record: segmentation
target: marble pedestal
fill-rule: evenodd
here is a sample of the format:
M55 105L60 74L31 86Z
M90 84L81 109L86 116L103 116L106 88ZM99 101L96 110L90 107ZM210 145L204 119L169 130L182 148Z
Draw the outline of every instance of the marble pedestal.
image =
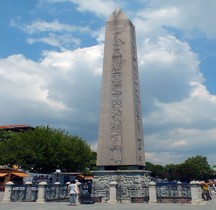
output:
M143 170L118 170L114 171L94 171L92 172L94 176L92 186L92 197L103 202L143 202L147 200L149 195L148 188L150 180L150 172Z

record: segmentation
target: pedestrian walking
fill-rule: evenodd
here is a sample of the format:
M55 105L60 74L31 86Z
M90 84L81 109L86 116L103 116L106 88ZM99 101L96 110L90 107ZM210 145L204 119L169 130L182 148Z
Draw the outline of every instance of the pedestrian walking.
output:
M79 190L78 185L77 185L75 180L72 180L71 184L70 184L68 189L70 190L68 190L69 196L69 205L72 206L77 206L77 198L79 194Z

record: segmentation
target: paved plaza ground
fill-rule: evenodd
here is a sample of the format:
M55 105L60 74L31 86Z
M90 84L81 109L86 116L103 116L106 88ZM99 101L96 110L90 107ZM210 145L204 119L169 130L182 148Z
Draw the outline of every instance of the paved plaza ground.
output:
M176 210L216 210L216 198L215 195L211 201L202 201L196 204L163 204L157 204L159 203L152 204L144 203L136 204L128 203L130 204L120 203L116 204L102 203L94 204L90 205L84 204L76 206L68 206L68 203L64 202L48 202L43 204L39 204L34 202L20 202L4 203L0 203L0 210L67 210L71 209L84 210L114 210L112 209L124 210ZM0 199L2 199L2 192L0 195Z
M153 210L204 210L202 209L211 210L216 210L216 200L211 200L213 201L203 202L202 205L180 204L149 204L145 203L141 204L108 204L108 203L88 205L79 205L75 207L74 206L70 206L69 207L67 203L59 202L60 203L51 202L43 204L32 203L28 202L16 202L5 204L1 203L0 206L0 210L66 210L70 209L85 210L109 210L113 209L124 210L146 210L144 209Z

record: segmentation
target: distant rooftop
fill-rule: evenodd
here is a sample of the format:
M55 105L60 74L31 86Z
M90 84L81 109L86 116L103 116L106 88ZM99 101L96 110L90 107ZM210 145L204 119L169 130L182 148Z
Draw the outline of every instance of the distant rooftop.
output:
M31 126L22 124L17 124L13 125L0 125L0 130L10 130L16 132L26 131L30 129L35 129Z

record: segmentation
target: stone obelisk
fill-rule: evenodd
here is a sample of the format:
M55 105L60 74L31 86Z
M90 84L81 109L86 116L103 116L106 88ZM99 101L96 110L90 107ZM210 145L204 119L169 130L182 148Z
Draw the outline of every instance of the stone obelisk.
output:
M97 168L103 170L115 170L123 167L129 169L143 169L145 164L144 153L144 147L143 132L141 108L139 81L136 42L135 31L135 27L125 14L120 9L116 9L108 19L106 23L104 57L102 80L102 90L100 115L99 134L97 154Z
M148 197L147 192L142 190L148 185L150 179L149 172L144 170L145 161L144 156L144 146L142 120L138 70L135 31L135 27L128 18L120 9L116 9L108 19L106 25L103 69L102 82L102 87L101 106L97 155L97 171L93 172L94 177L92 185L92 197L99 199L106 202L130 201L134 201L135 198L143 202L145 197Z

